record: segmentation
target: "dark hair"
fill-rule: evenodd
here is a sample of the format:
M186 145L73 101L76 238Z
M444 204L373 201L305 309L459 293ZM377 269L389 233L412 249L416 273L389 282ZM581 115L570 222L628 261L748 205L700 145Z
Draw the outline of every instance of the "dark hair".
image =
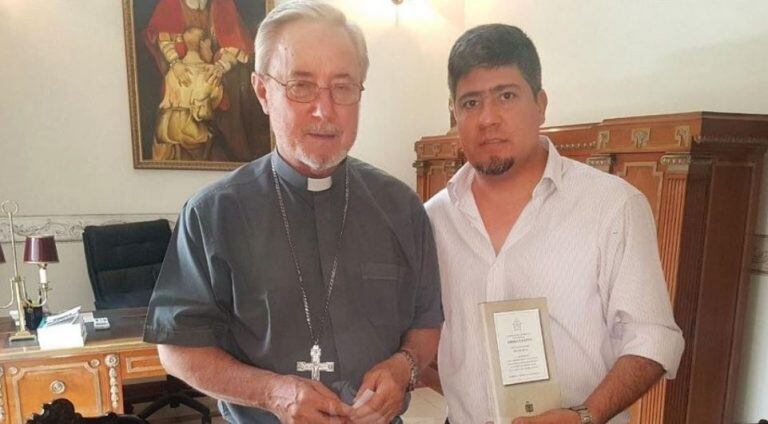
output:
M476 68L492 68L511 65L516 65L536 96L541 89L541 64L535 47L529 37L521 30L514 26L503 24L487 24L472 28L464 33L455 43L450 52L448 63L448 81L451 97L455 98L458 81Z

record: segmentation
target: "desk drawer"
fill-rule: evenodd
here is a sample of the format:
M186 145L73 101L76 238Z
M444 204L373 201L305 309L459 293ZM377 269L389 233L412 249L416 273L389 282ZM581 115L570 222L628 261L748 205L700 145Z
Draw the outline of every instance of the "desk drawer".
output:
M0 408L3 418L9 417L11 423L23 423L34 413L39 413L43 404L62 397L66 398L73 402L77 411L85 416L93 416L102 415L112 410L110 403L111 397L118 398L122 396L116 371L112 372L116 384L110 384L110 369L106 362L112 363L117 359L115 355L111 355L114 359L110 360L100 355L83 355L60 358L18 361L10 361L2 364L3 379L5 384L4 401L0 403ZM121 405L114 410L122 410Z
M164 376L166 373L160 362L156 348L152 348L140 349L122 352L120 355L121 359L122 375L124 380L136 379L139 378Z

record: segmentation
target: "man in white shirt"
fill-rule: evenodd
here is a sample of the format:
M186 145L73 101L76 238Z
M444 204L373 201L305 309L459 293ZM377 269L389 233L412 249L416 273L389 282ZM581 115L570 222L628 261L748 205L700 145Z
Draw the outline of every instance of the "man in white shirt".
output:
M645 196L625 181L559 155L553 144L538 132L545 119L547 96L541 86L541 66L533 43L519 28L497 24L475 27L459 37L450 54L448 67L452 107L467 163L426 206L435 230L442 284L442 297L445 316L438 356L440 374L451 424L471 424L492 421L488 375L478 302L537 297L547 297L562 403L573 407L553 410L534 417L514 419L513 423L626 423L630 417L625 410L663 376L674 379L684 346L680 328L675 323L659 258L654 218Z

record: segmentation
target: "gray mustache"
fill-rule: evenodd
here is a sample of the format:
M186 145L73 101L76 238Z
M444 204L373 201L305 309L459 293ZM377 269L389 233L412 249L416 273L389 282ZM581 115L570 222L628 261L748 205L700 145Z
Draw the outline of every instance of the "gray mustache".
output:
M318 133L328 135L338 135L342 132L338 127L332 124L327 124L320 123L322 124L316 124L305 127L305 133Z

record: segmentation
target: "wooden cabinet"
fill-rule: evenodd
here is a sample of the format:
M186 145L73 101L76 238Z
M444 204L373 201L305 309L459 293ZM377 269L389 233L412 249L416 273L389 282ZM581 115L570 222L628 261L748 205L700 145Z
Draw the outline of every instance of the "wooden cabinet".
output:
M417 175L417 192L424 201L436 193L446 185L448 181L464 162L464 156L461 150L458 138L454 133L443 136L425 137L416 143L415 148L417 155L417 159L414 163Z
M732 423L749 278L749 263L758 204L763 158L768 142L768 115L729 114L705 112L610 119L597 123L545 128L542 133L549 136L562 154L623 178L643 192L649 200L656 220L661 259L677 322L683 330L686 346L677 378L672 381L663 380L633 407L633 423ZM417 192L426 200L437 192L464 162L456 134L436 137L426 137L416 143Z

